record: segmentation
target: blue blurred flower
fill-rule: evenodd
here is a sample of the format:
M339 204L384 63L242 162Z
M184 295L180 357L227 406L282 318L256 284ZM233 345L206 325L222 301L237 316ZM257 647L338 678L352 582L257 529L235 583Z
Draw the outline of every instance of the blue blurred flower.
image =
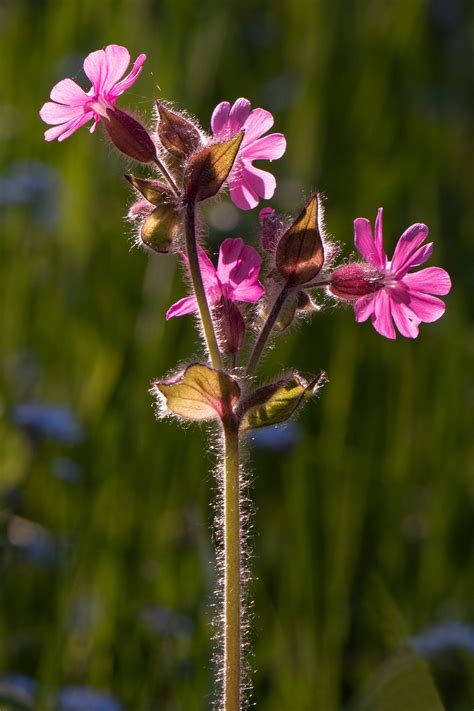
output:
M47 529L39 524L22 517L16 516L12 516L9 521L8 528L8 539L11 546L18 550L30 560L34 563L42 567L51 567L58 561L58 548L54 539Z
M76 687L70 686L63 689L60 693L58 699L58 711L123 711L123 706L109 694L104 692L100 692L87 687Z
M427 628L420 634L410 639L410 643L413 648L423 656L431 657L452 649L462 649L474 654L474 625L470 625L453 622L451 623L445 623Z
M270 449L279 452L285 452L289 450L294 446L301 436L301 432L300 428L296 422L291 421L282 425L267 427L258 429L252 432L251 440L257 448Z
M32 702L37 690L37 682L33 679L25 675L17 674L8 674L0 677L0 685L4 691L9 692L17 693L30 702Z
M7 172L0 176L0 209L12 206L19 205L30 209L35 219L46 227L53 227L58 219L58 207L60 203L60 193L62 189L60 178L56 172L49 166L40 162L20 161L12 164Z
M53 470L56 476L60 479L68 483L75 484L81 481L83 477L83 471L80 465L75 461L66 457L57 457L52 461Z
M82 441L84 436L83 429L72 410L66 407L40 403L24 403L14 407L11 415L12 421L23 429L32 439L46 438L70 444L76 444Z

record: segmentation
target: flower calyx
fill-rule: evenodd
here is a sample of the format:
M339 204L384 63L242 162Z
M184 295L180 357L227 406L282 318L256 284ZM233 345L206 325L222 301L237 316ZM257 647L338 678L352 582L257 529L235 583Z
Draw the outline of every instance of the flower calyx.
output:
M142 179L126 174L124 178L146 199L136 204L136 217L145 216L139 231L139 240L146 247L158 253L164 254L169 252L173 243L182 233L182 217L177 204L176 198L167 185L161 181L148 179Z
M368 265L357 263L350 263L337 268L330 276L329 281L329 291L335 296L343 300L352 302L363 296L369 295L374 293L383 287L383 275Z
M275 253L276 270L286 282L289 287L302 286L312 281L320 272L324 264L324 250L319 227L320 197L317 192L310 199L301 213L278 241Z
M119 151L136 161L142 163L147 164L155 162L157 158L156 147L146 128L142 124L129 114L116 108L112 108L107 110L103 120L105 129L112 142Z

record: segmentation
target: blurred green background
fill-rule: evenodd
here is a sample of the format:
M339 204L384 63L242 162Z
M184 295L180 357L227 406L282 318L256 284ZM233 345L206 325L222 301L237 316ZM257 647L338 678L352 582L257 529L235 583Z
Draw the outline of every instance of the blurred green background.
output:
M426 221L436 245L432 263L449 269L454 285L443 320L423 327L418 341L385 341L368 324L357 326L351 310L329 308L280 340L262 370L272 376L291 364L307 374L326 369L330 382L293 428L249 445L252 502L252 663L255 706L263 711L337 711L364 697L360 707L374 711L436 711L435 684L447 711L469 710L474 705L474 445L472 424L474 157L473 4L466 0L287 0L230 2L169 0L1 0L0 7L0 681L12 686L37 684L36 704L39 709L56 709L55 691L90 689L111 693L100 709L191 711L209 708L213 697L212 632L214 455L203 430L155 422L148 382L200 350L189 317L164 323L165 308L185 293L174 257L151 257L131 247L125 215L132 198L122 177L126 165L101 136L83 129L63 144L45 144L38 111L55 82L67 75L83 81L82 62L87 53L112 42L127 45L134 59L142 50L149 55L139 82L118 102L150 120L154 98L169 99L197 116L207 129L212 108L221 100L243 96L272 111L289 144L286 155L272 167L280 182L272 206L295 214L312 188L327 194L327 228L351 253L353 218L371 217L384 205L387 251L409 223ZM213 248L227 235L257 239L257 211L242 214L224 200L209 212ZM77 707L62 700L61 711L97 711L84 696Z

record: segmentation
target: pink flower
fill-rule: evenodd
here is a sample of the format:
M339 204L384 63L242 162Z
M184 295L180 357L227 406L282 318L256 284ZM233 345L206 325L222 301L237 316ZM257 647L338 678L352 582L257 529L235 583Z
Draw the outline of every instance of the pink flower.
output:
M243 239L225 239L220 248L217 271L204 249L199 248L199 260L206 294L210 305L215 306L224 298L233 301L239 301L253 303L257 302L265 291L258 279L262 259L255 249L245 244ZM197 302L195 296L189 296L180 300L170 307L166 315L166 320L198 311Z
M231 107L229 101L221 102L214 110L211 120L211 127L215 139L219 141L228 140L240 131L244 129L244 135L237 158L228 180L231 199L237 207L246 210L254 208L258 203L260 198L270 199L273 195L276 187L276 180L272 174L253 166L253 160L272 160L280 158L286 150L286 140L282 133L275 133L262 137L273 126L274 120L270 113L261 108L251 109L251 104L246 98L239 98Z
M437 321L445 311L445 303L434 295L446 295L450 291L451 281L447 271L437 267L426 268L416 272L410 271L427 261L432 255L433 243L423 244L428 234L428 227L423 224L414 224L403 233L398 242L391 262L388 261L383 247L382 208L380 208L376 219L374 240L370 223L367 219L359 218L354 221L355 235L355 245L372 270L370 278L372 287L376 290L357 299L354 304L355 314L357 322L366 321L370 316L374 327L381 335L391 339L397 338L394 324L402 335L411 338L417 337L420 323Z
M39 113L43 121L55 127L45 131L45 140L50 141L57 139L62 142L83 125L93 119L94 123L89 130L93 132L101 118L106 116L107 110L113 109L118 98L123 92L134 84L140 74L146 55L141 53L136 60L129 74L122 79L123 75L130 63L130 54L126 48L118 45L109 45L104 49L90 53L84 61L84 71L92 83L92 87L87 93L75 82L69 78L62 80L53 87L50 97L53 101L45 103Z

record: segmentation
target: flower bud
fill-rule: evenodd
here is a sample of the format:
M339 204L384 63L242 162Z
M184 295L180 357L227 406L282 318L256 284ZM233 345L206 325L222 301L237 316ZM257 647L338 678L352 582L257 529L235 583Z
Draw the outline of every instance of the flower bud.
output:
M358 263L352 263L338 268L331 275L329 288L330 292L339 298L349 301L353 301L361 297L378 291L382 286L382 275L372 270L368 266Z
M163 204L156 207L145 219L141 227L140 234L140 239L144 245L159 253L169 253L172 244L179 236L182 229L181 218L173 206L169 204Z
M245 322L241 312L237 305L230 299L223 297L220 301L216 308L216 314L219 326L219 339L222 350L226 353L233 355L238 353L243 346L245 335Z
M107 110L107 115L104 119L104 127L113 143L120 151L132 159L145 164L156 161L156 148L148 132L144 126L134 118L128 114L115 108Z
M159 121L157 131L158 137L163 147L173 156L180 159L185 158L194 152L201 144L201 135L193 123L179 114L171 110L157 100L156 104L159 115Z

